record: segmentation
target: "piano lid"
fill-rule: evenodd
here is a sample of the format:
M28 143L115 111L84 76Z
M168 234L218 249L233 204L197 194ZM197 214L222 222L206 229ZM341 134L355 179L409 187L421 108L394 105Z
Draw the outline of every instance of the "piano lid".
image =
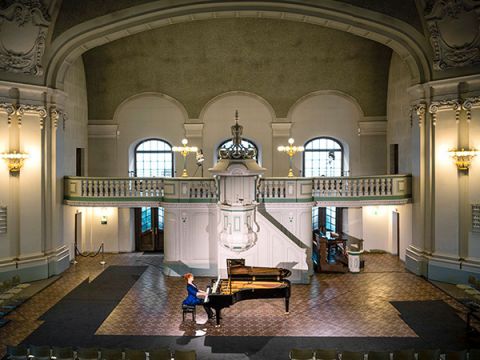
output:
M278 280L289 277L291 275L291 271L287 269L271 267L265 267L245 266L245 259L227 259L227 267L228 275L231 279L237 278L257 280L266 279L276 279Z

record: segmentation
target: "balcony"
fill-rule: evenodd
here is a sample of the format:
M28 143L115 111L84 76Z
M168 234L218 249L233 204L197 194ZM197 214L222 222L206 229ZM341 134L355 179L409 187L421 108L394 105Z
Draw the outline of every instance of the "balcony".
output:
M257 201L266 203L273 202L314 202L319 206L344 206L383 205L398 205L407 203L411 201L411 175L379 175L372 176L327 177L307 178L260 178L257 189ZM65 204L74 206L151 207L162 206L162 203L215 203L219 197L215 179L211 178L133 178L65 177Z

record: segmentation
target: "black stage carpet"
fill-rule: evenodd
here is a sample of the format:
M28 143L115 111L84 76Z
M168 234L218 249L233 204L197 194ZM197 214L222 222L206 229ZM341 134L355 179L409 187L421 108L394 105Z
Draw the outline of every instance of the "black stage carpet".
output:
M107 317L146 269L141 266L110 266L92 282L85 281L61 300L40 319L45 322L25 340L24 344L84 347L113 347L147 349L166 347L173 349L193 349L197 351L198 359L287 359L289 350L295 347L304 348L331 348L354 351L385 350L390 351L409 348L439 348L443 350L450 350L480 347L479 336L467 336L465 322L460 319L452 308L442 301L422 301L392 302L402 318L416 333L419 337L248 337L228 337L202 336L196 337L178 336L134 336L94 335L95 331Z
M73 344L78 345L94 343L96 338L94 334L97 329L114 309L147 268L146 266L110 266L89 283L88 278L63 298L39 319L45 322L23 342L29 344Z

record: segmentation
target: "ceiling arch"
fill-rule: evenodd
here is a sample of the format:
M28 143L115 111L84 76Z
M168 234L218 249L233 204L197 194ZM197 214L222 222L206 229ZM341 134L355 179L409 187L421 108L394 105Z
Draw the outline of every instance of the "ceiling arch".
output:
M290 1L280 3L273 1L241 1L229 2L213 0L166 8L162 1L139 5L88 21L75 26L56 38L45 54L47 62L46 85L54 88L63 89L65 73L71 64L87 50L133 34L176 23L216 18L253 17L268 18L305 22L343 31L381 43L397 52L408 66L411 74L411 83L416 84L430 80L431 75L428 61L429 49L424 37L411 26L395 18L357 7L329 0L323 0L315 6L303 5Z

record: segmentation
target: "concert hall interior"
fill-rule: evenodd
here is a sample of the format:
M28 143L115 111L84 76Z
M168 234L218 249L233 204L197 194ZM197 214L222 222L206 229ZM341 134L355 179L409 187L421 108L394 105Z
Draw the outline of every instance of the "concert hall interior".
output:
M345 360L374 359L378 352L392 353L393 360L423 360L423 350L437 349L448 358L473 360L480 345L480 2L476 0L264 0L260 1L178 0L0 0L0 358L19 360L30 358L133 359L133 348L138 359L172 358L223 359L304 359ZM333 358L324 358L320 350L333 350ZM70 356L61 356L57 347L66 347Z

